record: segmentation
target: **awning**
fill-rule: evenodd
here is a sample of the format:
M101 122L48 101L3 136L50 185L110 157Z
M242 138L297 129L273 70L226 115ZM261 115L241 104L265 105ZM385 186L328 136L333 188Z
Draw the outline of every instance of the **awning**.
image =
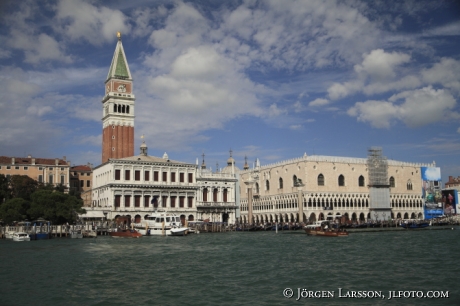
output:
M87 210L86 214L82 214L78 216L81 218L105 218L103 211L95 210Z

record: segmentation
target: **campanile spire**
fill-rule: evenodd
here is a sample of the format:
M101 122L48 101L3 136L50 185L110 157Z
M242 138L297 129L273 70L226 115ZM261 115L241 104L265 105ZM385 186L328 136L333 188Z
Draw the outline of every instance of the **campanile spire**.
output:
M109 70L105 83L105 95L102 100L103 110L103 115L102 119L103 123L102 158L103 163L112 158L122 158L134 155L134 123L135 97L133 91L133 82L131 74L122 43L121 37L121 33L117 31L117 36L118 40Z

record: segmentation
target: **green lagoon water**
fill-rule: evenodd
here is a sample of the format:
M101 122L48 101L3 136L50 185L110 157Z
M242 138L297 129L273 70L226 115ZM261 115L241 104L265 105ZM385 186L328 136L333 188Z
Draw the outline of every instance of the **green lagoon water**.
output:
M460 305L460 270L459 266L460 246L460 228L453 230L427 230L372 233L353 233L344 238L309 237L302 232L236 232L190 235L183 237L143 237L139 239L116 239L106 236L95 239L72 239L60 238L40 241L22 242L0 240L0 305L357 305ZM408 289L425 293L429 291L448 291L449 298L398 298L388 299L389 291L408 291ZM339 297L339 287L343 296L352 291L375 291L383 293L381 298ZM319 296L318 291L326 291L326 295L334 294L333 298L305 297L297 298L303 288ZM292 289L293 297L287 298L282 295L290 292L288 288Z

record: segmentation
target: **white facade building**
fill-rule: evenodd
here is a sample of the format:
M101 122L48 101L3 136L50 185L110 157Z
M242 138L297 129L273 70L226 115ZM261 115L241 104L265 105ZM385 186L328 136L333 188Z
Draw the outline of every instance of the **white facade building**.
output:
M336 216L344 216L349 220L364 221L373 220L394 219L423 218L423 208L421 167L435 167L435 164L422 164L388 160L388 183L391 212L378 212L371 209L367 159L329 156L308 156L306 154L302 157L262 166L258 165L253 168L240 171L240 179L241 199L240 203L241 215L239 221L244 223L289 222L310 221L330 218ZM247 197L252 194L251 202ZM302 207L297 206L302 202ZM300 181L302 186L296 183ZM250 193L248 186L252 188Z

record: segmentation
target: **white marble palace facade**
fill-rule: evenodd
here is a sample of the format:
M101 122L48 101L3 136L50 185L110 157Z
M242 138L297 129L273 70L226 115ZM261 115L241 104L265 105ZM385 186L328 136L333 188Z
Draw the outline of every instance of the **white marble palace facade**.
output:
M249 223L248 186L245 182L252 181L252 209L253 223L276 222L298 222L299 218L299 211L303 212L303 220L309 221L324 219L338 215L345 216L350 220L366 221L376 219L400 218L404 219L413 218L423 218L423 209L421 167L434 167L436 164L419 164L388 160L388 174L390 190L391 216L374 216L377 212L370 210L370 196L368 184L367 158L355 158L324 156L307 156L306 154L302 157L240 171L240 182L241 198L240 207L241 211L240 222ZM303 187L296 187L295 182L299 179L303 182ZM298 204L300 198L303 206L300 210Z
M100 218L105 217L110 220L122 215L130 217L134 220L141 220L156 209L164 210L179 215L183 221L193 221L209 219L209 221L234 223L236 218L235 188L237 180L234 175L226 173L213 173L206 169L199 169L199 165L170 160L166 153L162 158L147 155L147 146L142 143L140 155L116 159L111 159L93 169L92 207L87 209L87 214L81 217L88 218Z

